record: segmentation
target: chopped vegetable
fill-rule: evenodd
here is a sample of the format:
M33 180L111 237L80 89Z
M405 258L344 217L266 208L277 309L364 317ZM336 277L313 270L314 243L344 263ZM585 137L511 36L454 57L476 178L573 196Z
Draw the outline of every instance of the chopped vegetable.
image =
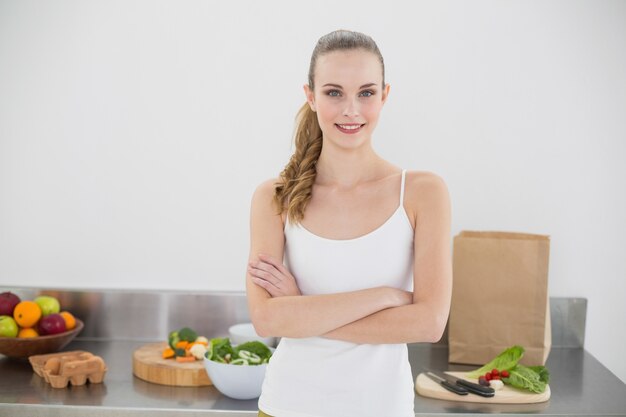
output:
M177 356L176 359L177 362L185 363L186 362L193 362L197 359L193 356Z
M177 342L175 346L176 349L185 349L188 347L189 343L188 341L182 340L178 342Z
M238 350L239 357L246 360L251 364L257 364L261 362L261 360L260 356L254 353L249 352L245 350Z
M204 356L207 351L207 347L200 343L196 343L189 349L189 353L195 358L199 360L201 360Z
M165 359L171 358L175 356L175 351L171 348L167 347L162 353L162 358Z
M207 350L204 356L208 359L211 360L213 357L213 346L211 342L209 342L209 343L207 346Z
M500 380L494 380L492 381L491 381L490 385L493 389L497 391L502 389L504 385L504 383Z
M202 336L198 336L196 340L195 339L195 343L200 343L206 346L209 344L209 340L206 337Z
M258 355L261 360L265 359L265 358L269 359L272 354L270 349L266 345L259 341L251 341L238 345L235 350L239 352L244 350L251 353Z
M181 341L185 341L189 343L194 342L198 337L196 332L188 327L185 327L177 331L171 331L168 338L168 342L171 348L175 348L177 343Z
M550 376L548 370L543 366L536 366L528 367L518 363L522 357L524 352L524 348L520 346L514 346L503 351L489 363L480 368L468 373L467 376L471 378L477 378L484 375L485 379L493 383L499 380L514 387L528 390L532 392L539 393L544 392L549 381Z
M170 332L168 336L168 341L169 347L162 352L162 356L164 359L175 358L180 362L190 362L193 360L202 360L210 343L206 337L202 336L198 336L194 330L188 327L184 327L179 330ZM185 358L179 360L177 358Z
M196 332L188 327L185 327L178 331L178 334L180 338L180 339L188 342L194 342L197 338L198 336Z
M180 337L179 336L178 331L171 331L168 338L168 342L171 348L174 349L175 349L176 344L180 341Z
M226 359L228 354L232 356L235 353L232 347L228 338L215 338L210 341L211 350L211 356L209 359L213 360L217 359L221 359L220 362L228 362Z
M247 342L233 348L228 338L215 338L210 340L204 355L207 359L218 362L239 365L259 365L268 363L272 354L270 349L264 343L257 341Z

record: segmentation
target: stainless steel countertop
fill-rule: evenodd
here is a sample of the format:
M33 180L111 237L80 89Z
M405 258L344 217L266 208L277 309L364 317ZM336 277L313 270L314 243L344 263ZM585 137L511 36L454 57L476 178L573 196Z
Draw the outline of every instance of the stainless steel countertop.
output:
M256 416L257 400L239 401L223 396L213 387L201 387L195 388L163 386L146 382L132 375L132 352L147 342L115 340L82 340L76 339L65 350L81 349L102 356L109 368L103 383L58 389L51 388L44 380L33 373L29 363L24 360L15 360L0 356L0 416L79 416L83 417L120 416L147 416L164 415L176 417L193 415L245 417ZM551 372L551 383L552 397L547 403L520 405L474 404L430 399L415 395L415 416L440 415L471 415L487 413L523 414L531 413L552 416L626 416L626 385L591 355L582 348L553 348L546 364ZM409 348L409 357L415 377L423 368L459 370L468 370L475 367L447 364L447 346L420 344L411 344Z

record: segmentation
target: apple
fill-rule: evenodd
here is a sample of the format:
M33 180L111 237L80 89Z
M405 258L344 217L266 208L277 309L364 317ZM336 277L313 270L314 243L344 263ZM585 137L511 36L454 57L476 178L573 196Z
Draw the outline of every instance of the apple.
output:
M19 297L11 292L4 292L0 294L0 315L6 315L11 316L13 315L13 311L16 305L21 301Z
M5 337L16 337L18 333L18 328L17 324L11 316L3 315L0 318L0 336Z
M36 298L35 297L34 302L38 304L42 311L42 315L45 316L52 314L60 313L60 305L59 301L55 298L50 296L40 296Z
M64 318L60 314L56 313L52 313L41 318L38 325L38 333L43 336L44 335L51 335L66 332L66 324Z

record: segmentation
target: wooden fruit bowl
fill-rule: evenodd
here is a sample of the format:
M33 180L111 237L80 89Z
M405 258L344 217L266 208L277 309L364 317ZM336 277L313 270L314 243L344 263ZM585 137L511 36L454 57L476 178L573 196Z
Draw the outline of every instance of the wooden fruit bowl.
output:
M71 342L83 328L85 324L80 320L76 318L76 325L72 330L53 335L40 336L31 338L20 338L0 337L0 354L15 358L26 358L32 355L42 354L55 352L61 349Z

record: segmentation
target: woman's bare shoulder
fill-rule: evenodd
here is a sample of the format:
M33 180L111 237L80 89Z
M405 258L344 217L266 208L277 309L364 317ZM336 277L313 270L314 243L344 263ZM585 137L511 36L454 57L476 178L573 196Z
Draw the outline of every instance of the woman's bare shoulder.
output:
M407 171L406 177L405 194L405 206L414 220L418 212L424 209L429 209L446 208L450 205L448 188L443 178L435 173L427 171Z
M412 190L417 190L426 191L430 189L440 189L442 188L447 189L446 183L443 178L437 174L429 171L424 171L410 170L412 171L407 171L406 175L407 191Z
M279 178L271 178L259 184L255 190L252 199L252 212L261 215L265 215L274 216L278 215L278 212L276 204L274 200L276 186L279 182Z
M264 200L273 199L275 192L276 185L280 182L278 178L271 178L266 180L259 184L255 190L253 197L256 198L260 198Z

